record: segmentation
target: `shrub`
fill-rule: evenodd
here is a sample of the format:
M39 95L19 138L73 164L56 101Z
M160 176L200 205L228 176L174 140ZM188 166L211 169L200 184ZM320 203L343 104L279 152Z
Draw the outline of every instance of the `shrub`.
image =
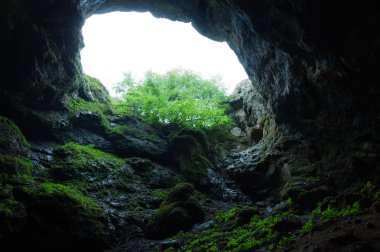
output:
M162 75L151 72L147 72L144 79L141 83L137 83L132 79L130 75L126 75L126 79L116 87L116 91L123 93L121 99L115 103L117 110L122 113L126 113L140 117L147 122L151 124L166 125L180 125L189 128L193 128L208 129L217 126L229 124L232 121L225 115L226 105L222 103L226 97L223 91L213 81L203 79L197 75L189 71L172 70Z

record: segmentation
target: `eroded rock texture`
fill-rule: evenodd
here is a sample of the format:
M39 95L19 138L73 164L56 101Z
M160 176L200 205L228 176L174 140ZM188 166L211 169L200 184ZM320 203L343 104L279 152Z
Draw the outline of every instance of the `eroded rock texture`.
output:
M232 134L241 137L239 146L215 159L211 165L206 162L201 171L194 172L202 175L202 190L207 190L214 185L224 188L233 183L252 200L268 200L273 204L282 199L292 198L295 203L306 208L313 208L317 202L346 198L365 181L370 180L375 184L380 183L379 130L380 121L379 82L378 67L380 63L380 10L376 0L358 2L338 1L291 1L279 0L257 1L223 0L161 1L117 0L71 0L67 1L49 0L2 0L0 4L0 47L2 80L0 90L0 115L13 119L32 144L32 159L39 168L33 171L37 177L51 176L44 171L59 157L55 150L57 145L73 141L83 144L94 144L96 148L122 156L146 158L169 165L174 165L167 160L173 142L164 135L132 118L108 117L108 122L104 119L109 110L109 97L100 84L82 74L79 55L82 44L81 28L86 17L94 14L115 11L151 11L155 16L191 23L201 34L215 40L226 41L235 52L250 78L250 82L242 83L231 103L238 123ZM142 182L149 180L162 182L162 178L175 177L170 169L160 168L160 164L139 165L131 161L139 178L133 188L122 188L144 194L146 187ZM127 226L119 222L128 216L135 221L133 229L141 233L142 218L116 210L124 200L112 195L109 217L115 226ZM31 192L25 192L12 182L10 186L15 188L6 198L27 199ZM55 191L81 207L80 195L75 191L62 192L59 186ZM143 201L147 206L142 215L152 215L152 209L158 205L154 198ZM26 169L29 164L8 156L4 162ZM182 163L178 176L193 176ZM139 168L154 171L157 176L147 177ZM217 173L221 170L230 180L222 181ZM100 171L94 178L101 184L104 179ZM26 216L23 209L19 215L23 226ZM180 179L163 187L174 186ZM92 197L101 201L104 195ZM119 127L128 123L131 128ZM72 176L68 170L64 175ZM27 200L20 209L28 205ZM89 107L88 103L97 105Z

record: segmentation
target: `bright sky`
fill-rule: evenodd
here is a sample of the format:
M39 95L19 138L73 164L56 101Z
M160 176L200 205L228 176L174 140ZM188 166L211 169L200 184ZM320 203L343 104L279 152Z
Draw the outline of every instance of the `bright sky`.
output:
M113 95L112 89L115 84L122 81L124 72L131 72L136 79L141 79L146 71L151 70L162 74L174 68L180 68L192 70L205 78L211 78L217 75L222 76L222 81L227 88L229 94L231 93L235 85L244 79L248 78L243 68L234 53L225 42L216 42L201 35L192 27L190 23L175 22L165 19L156 19L149 13L125 12L116 12L100 15L94 15L87 19L82 29L85 45L81 53L81 59L84 72L101 80Z

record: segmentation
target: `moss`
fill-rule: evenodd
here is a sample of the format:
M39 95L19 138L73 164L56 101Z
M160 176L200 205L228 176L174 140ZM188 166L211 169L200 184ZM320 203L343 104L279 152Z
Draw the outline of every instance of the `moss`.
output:
M181 230L188 230L196 223L203 219L204 213L197 198L195 196L194 186L186 183L181 183L172 188L167 197L162 203L160 207L157 211L153 220L148 224L147 231L147 235L152 238L161 239L174 234Z
M277 250L281 250L288 246L294 241L299 238L310 233L315 225L316 221L322 221L341 217L345 217L356 214L360 211L360 206L357 201L342 208L334 208L330 206L322 211L320 205L312 212L306 213L304 212L300 213L302 216L309 215L309 219L302 223L300 216L295 215L292 209L285 211L277 211L269 216L261 216L257 210L253 209L253 217L247 222L239 221L239 215L245 207L234 207L224 211L215 212L215 222L213 226L200 232L194 232L180 233L175 237L179 242L179 248L175 251L236 251ZM374 191L374 186L367 182L364 187L364 191ZM298 221L291 225L287 225L291 219ZM288 204L292 203L289 198Z
M158 198L163 201L168 197L168 192L169 194L168 190L164 189L156 189L152 190L152 195Z
M107 90L99 80L89 75L85 74L83 75L85 81L88 85L90 90L90 92L92 92L94 99L95 99L100 102L105 103L107 104L111 102L111 100L109 94Z
M28 213L32 237L32 241L38 243L38 247L40 247L44 250L51 250L58 244L62 246L61 250L72 250L74 243L77 248L83 248L94 249L98 246L102 248L107 238L106 231L108 224L108 219L105 212L95 201L72 186L55 183L43 183L38 186L29 190L28 207Z
M197 188L205 188L208 184L208 180L207 171L209 167L212 167L212 164L208 158L210 155L208 147L208 143L202 131L186 130L187 131L182 131L174 136L171 141L171 145L169 153L173 153L179 163L180 171L187 180L197 186Z
M26 154L30 145L22 133L18 126L6 117L0 116L0 153L14 155L22 156L26 156Z
M59 200L65 200L73 202L75 206L78 210L83 211L92 216L99 216L104 213L103 209L92 199L88 197L83 195L81 192L74 188L66 185L53 183L42 183L36 192L34 192L34 196L36 197L49 198L57 200L57 204Z
M58 180L85 180L90 178L104 178L113 174L124 172L119 176L124 177L130 175L131 171L127 169L126 162L122 159L110 154L97 149L92 145L81 145L73 142L69 142L55 149L56 157L52 165L50 172L53 177ZM122 167L126 168L123 171Z
M215 215L215 220L219 223L226 222L230 220L234 217L235 217L236 211L237 213L238 208L234 207L236 208L232 208L226 211L221 211L217 212L216 217Z
M97 149L92 145L81 145L77 143L73 142L69 142L57 148L56 151L59 155L74 157L72 161L77 161L75 166L79 168L86 168L86 165L91 162L94 162L94 160L102 162L112 162L116 165L121 165L125 163L125 161L119 158L112 154Z
M28 158L18 157L10 155L6 155L0 154L0 182L6 183L19 184L23 184L31 182L31 170L33 166L32 162Z
M71 102L68 107L69 111L71 116L76 116L80 113L83 112L90 112L97 115L103 115L104 111L108 108L104 105L102 105L95 102L87 101L81 98L76 98L78 99L72 99Z
M13 215L14 210L18 208L19 206L19 202L12 199L5 199L7 200L2 200L0 203L0 215L3 219L3 217L7 218Z
M110 112L111 108L111 99L107 90L99 80L95 78L85 74L77 79L77 83L79 87L79 97L71 98L65 103L71 115L74 116L78 115L81 111L89 111L95 114L103 116L105 113Z
M215 224L211 227L203 231L195 233L190 232L186 233L180 233L176 236L176 240L179 241L179 248L174 251L220 251L224 252L231 251L256 251L257 249L266 250L278 250L287 246L295 240L300 234L300 227L286 231L282 231L278 228L282 221L286 219L289 214L286 212L264 217L260 216L256 208L249 206L242 206L240 207L234 207L227 210L217 212L215 216ZM252 216L247 222L241 222L237 221L241 214L246 215L247 210L251 210ZM232 223L235 225L230 225Z
M4 197L0 202L0 239L4 237L8 237L20 233L24 228L26 224L26 213L25 208L23 203L17 200L12 196L9 197L4 199Z

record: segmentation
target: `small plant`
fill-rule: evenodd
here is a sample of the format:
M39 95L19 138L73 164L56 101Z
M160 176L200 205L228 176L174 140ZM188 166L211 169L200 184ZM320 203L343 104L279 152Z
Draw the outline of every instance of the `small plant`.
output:
M309 218L307 222L306 220L306 223L302 226L301 230L301 234L304 235L309 234L311 232L314 225L314 222L312 218Z
M353 215L359 212L360 210L360 206L359 202L355 201L352 205L348 205L347 207L340 209L329 206L324 210L322 212L320 204L313 210L311 214L314 215L320 215L325 218L329 219L333 218L342 217Z

